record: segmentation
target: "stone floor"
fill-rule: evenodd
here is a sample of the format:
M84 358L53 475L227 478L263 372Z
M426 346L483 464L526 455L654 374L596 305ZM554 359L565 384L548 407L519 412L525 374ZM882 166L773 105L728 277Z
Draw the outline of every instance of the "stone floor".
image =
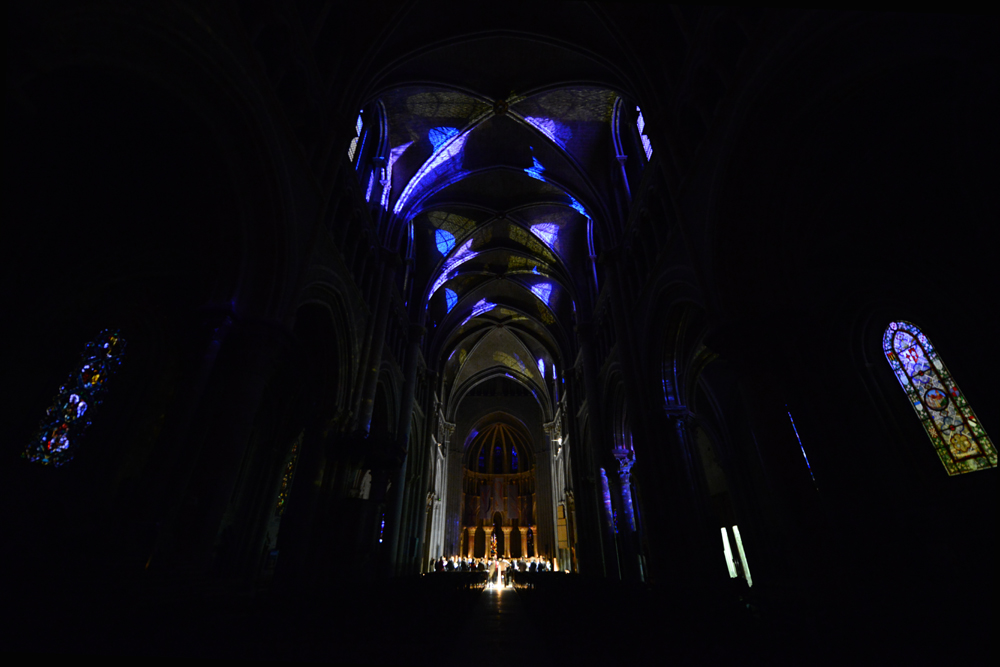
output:
M988 618L960 617L933 600L888 601L887 613L851 596L806 606L804 597L755 589L710 591L651 587L555 573L519 580L516 587L492 590L462 573L440 573L284 598L272 595L186 594L178 591L116 597L96 589L74 596L27 596L6 607L1 652L31 656L100 657L103 663L155 658L328 663L355 665L516 665L699 665L934 664L948 656L950 664L992 664L977 659ZM964 618L960 627L975 629L969 636L954 632L954 618ZM936 657L925 646L946 652Z

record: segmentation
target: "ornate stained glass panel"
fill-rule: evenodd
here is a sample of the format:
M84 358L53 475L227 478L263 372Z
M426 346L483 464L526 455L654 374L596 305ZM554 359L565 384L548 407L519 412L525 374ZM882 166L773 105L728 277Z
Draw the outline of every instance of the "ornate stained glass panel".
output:
M104 330L93 340L87 344L77 368L60 388L32 440L22 453L22 457L36 463L58 467L72 460L78 444L91 422L90 418L105 393L109 379L116 371L124 355L125 342L117 331Z
M301 433L297 440L293 443L289 457L283 475L275 510L275 516L281 517L287 505L287 504L297 461L299 447L303 437Z
M974 412L928 338L914 324L904 321L891 322L883 335L883 348L887 359L930 439L949 476L995 467L997 463L997 452Z

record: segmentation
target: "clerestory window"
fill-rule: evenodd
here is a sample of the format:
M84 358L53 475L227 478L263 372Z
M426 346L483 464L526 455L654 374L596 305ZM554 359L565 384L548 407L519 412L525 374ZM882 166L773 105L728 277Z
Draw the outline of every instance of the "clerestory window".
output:
M990 439L930 340L912 323L905 321L894 321L889 324L883 335L883 350L889 363L948 474L954 475L997 467L997 453Z

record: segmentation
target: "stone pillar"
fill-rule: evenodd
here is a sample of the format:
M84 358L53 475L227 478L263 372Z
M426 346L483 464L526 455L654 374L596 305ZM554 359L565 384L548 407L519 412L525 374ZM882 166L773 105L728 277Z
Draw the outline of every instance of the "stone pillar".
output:
M638 555L638 540L635 523L631 495L630 471L634 462L634 455L631 451L624 449L616 449L612 452L617 463L618 479L611 486L613 502L619 515L617 523L621 555L622 577L627 580L637 581L642 578Z
M528 535L526 526L519 526L519 530L521 543L521 558L528 558L528 546L527 539Z
M613 578L620 576L614 535L604 518L604 508L598 473L599 453L607 438L603 422L602 403L598 386L599 371L594 356L593 333L591 325L581 323L577 328L583 366L584 386L590 424L589 439L580 439L575 448L576 455L570 458L576 480L578 523L579 536L577 557L581 573L600 573Z
M389 529L389 537L388 552L389 556L388 571L389 576L402 574L399 547L403 502L405 496L406 476L412 415L416 388L417 365L420 353L420 342L426 331L422 326L411 324L404 368L405 379L397 430L397 458L394 483L394 493L390 501L386 519Z
M553 439L558 431L557 421L543 424L543 429L546 435L545 444L538 453L537 462L537 504L538 516L533 518L538 524L541 535L536 535L536 545L547 553L554 553L557 541L556 530L556 505L555 472L553 462Z
M685 409L669 412L669 417L673 438L672 449L676 452L675 458L680 460L675 465L682 470L683 483L677 486L681 495L675 502L681 514L677 521L677 531L684 534L690 546L683 555L678 554L685 561L679 565L692 575L692 581L712 581L714 568L710 564L717 561L718 530L712 524L706 501L707 491L704 487L704 476L688 431L690 415Z
M510 537L513 527L511 526L502 526L501 529L503 533L504 537L504 543L503 556L506 558L510 558Z
M470 558L474 557L475 538L477 527L473 525L467 528L468 533L467 537L468 545L468 549L467 556Z
M187 489L186 481L192 477L197 468L198 458L201 452L201 440L193 436L197 418L217 362L219 352L235 324L234 316L229 311L214 311L206 314L202 323L203 337L192 355L194 371L178 393L184 397L179 400L179 413L176 421L167 420L161 440L169 444L152 451L153 462L146 468L150 470L142 486L142 496L153 510L151 523L157 527L153 543L150 549L149 563L158 570L170 540L167 536L177 530L177 519L182 510Z
M204 565L208 565L213 556L213 546L240 476L257 413L261 407L265 390L278 365L283 339L290 341L289 334L275 325L265 324L243 324L236 328L219 358L220 372L210 386L210 390L220 401L208 406L208 425L191 488L199 499L197 515L189 525L196 526L197 549Z
M534 539L534 551L533 556L538 557L540 553L539 548L538 529L537 525L532 525L531 529Z
M455 549L460 538L459 531L462 508L462 443L452 443L452 437L455 427L453 423L445 422L443 426L445 437L445 450L447 450L445 479L446 501L443 519L443 544L445 552Z
M606 289L610 291L614 327L623 370L625 395L634 450L643 467L647 470L665 470L664 447L659 443L653 444L647 422L646 394L640 391L643 363L647 363L640 347L635 344L636 334L630 324L633 320L629 315L635 297L626 287L622 278L621 259L630 249L619 247L607 253L605 263L607 280ZM621 572L625 578L635 580L639 578L638 538L632 537L622 541ZM646 504L646 527L648 532L667 534L659 514L668 504L657 498ZM618 502L623 496L615 493ZM643 486L644 490L651 486L656 486L649 484ZM662 396L656 405L662 405Z
M373 331L367 366L362 369L364 381L358 413L357 428L364 433L369 432L374 406L375 393L381 362L388 316L393 303L392 292L395 286L394 279L396 270L401 263L398 254L383 248L381 252L384 265L380 293Z

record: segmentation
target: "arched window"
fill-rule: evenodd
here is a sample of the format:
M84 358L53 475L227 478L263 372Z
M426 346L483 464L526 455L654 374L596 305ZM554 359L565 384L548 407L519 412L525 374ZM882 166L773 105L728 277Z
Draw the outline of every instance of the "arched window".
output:
M953 475L996 467L997 455L995 448L959 388L928 338L912 322L894 321L889 324L883 336L883 349L887 359L923 426L949 475Z
M299 450L299 446L303 440L304 430L293 443L283 474L277 502L275 509L275 516L279 517L283 515L287 504L295 471Z
M116 371L124 355L125 343L117 331L104 330L92 341L87 344L78 367L59 390L52 404L47 410L37 433L22 454L22 458L45 465L61 466L71 460L79 440L90 423L90 417L105 392L108 380Z
M653 150L648 135L644 132L645 128L645 121L642 113L640 107L636 106L637 120L637 127L643 147L648 162L651 159Z
M360 111L356 121L356 135L352 140L349 146L348 153L349 161L354 162L355 157L358 153L358 145L361 140L362 132L364 125L361 113Z

